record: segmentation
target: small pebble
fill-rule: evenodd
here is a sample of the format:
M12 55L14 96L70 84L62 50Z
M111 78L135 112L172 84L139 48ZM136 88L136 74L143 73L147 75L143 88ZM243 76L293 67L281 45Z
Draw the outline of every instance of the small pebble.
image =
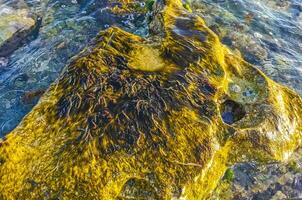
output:
M8 64L8 59L4 57L0 57L0 68L3 68L7 66Z
M254 36L261 39L263 38L262 34L261 34L257 32L256 33L255 31Z
M237 93L241 92L241 90L240 86L236 84L232 84L230 89L232 90L230 91Z

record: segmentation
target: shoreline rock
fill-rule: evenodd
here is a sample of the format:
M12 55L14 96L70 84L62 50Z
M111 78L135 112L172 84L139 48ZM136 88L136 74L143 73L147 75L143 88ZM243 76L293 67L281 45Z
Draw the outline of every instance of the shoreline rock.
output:
M6 138L0 145L0 198L15 198L26 199L45 198L90 199L182 199L205 199L210 196L229 166L239 162L255 160L261 162L286 161L292 152L301 145L302 137L302 100L297 94L267 78L263 73L221 44L218 36L207 27L203 19L187 11L180 0L159 1L153 5L154 13L150 29L156 34L146 39L114 27L100 33L92 45L68 66L62 75L45 93L38 104ZM228 121L224 121L225 112L228 116Z
M227 182L224 180L221 181L212 196L212 199L223 199L221 200L236 199L240 200L243 199L300 199L302 196L302 149L300 148L292 154L288 162L281 163L277 162L267 164L252 162L239 163L233 166L232 169L234 173L234 178L231 182Z
M37 38L42 21L42 17L34 17L37 19L26 17L22 14L20 17L26 18L23 20L29 23L27 24L21 24L24 22L18 23L18 19L14 16L18 16L18 14L17 15L11 13L10 15L8 16L4 15L4 17L0 16L0 20L4 20L2 18L8 18L8 24L6 29L8 29L8 32L2 39L3 40L0 44L0 57L8 57L16 50L22 46ZM12 15L12 17L8 17L11 15ZM5 29L4 27L4 31L5 33Z
M0 57L7 57L20 47L32 40L36 38L40 28L42 20L40 17L34 15L29 13L29 12L26 8L22 8L18 9L6 6L2 6L0 9L0 29L1 27L0 36Z

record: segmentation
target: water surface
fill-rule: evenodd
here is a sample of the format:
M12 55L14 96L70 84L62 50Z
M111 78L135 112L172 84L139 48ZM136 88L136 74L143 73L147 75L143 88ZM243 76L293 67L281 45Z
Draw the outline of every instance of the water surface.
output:
M24 101L24 96L30 92L43 91L58 78L64 67L94 38L99 31L114 25L139 35L144 36L148 35L146 21L144 16L131 14L117 15L110 12L109 7L115 6L104 0L100 1L92 0L27 0L23 1L13 0L0 0L0 11L8 7L16 9L26 8L32 13L42 17L42 26L37 38L16 51L9 57L0 62L7 62L0 69L0 137L11 131L32 108L38 102L38 97L30 101ZM302 96L302 0L223 0L191 0L192 7L195 13L202 16L206 21L212 30L220 36L223 43L235 51L240 51L247 60L257 66L271 78L294 89ZM142 3L137 6L144 6Z
M27 9L35 15L42 17L42 25L38 37L33 41L16 51L9 58L0 58L8 63L0 68L0 137L11 131L32 108L37 103L38 98L24 101L24 96L30 93L38 93L48 88L50 84L56 80L64 67L71 61L73 56L77 55L96 36L98 32L112 26L119 26L126 30L139 35L145 35L146 31L144 17L139 15L132 14L116 15L111 12L109 8L115 6L109 3L105 0L100 1L88 0L62 0L27 0L21 4L19 0L10 0L0 1L0 11L8 8L21 9Z

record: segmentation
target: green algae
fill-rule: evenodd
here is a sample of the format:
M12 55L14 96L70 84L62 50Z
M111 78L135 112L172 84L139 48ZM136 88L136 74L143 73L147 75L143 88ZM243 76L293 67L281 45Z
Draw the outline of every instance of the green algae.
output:
M232 182L234 180L235 176L234 171L230 168L228 168L225 173L223 177L223 180L226 180L228 182Z
M192 12L192 11L191 7L189 3L184 3L183 6L187 11Z
M296 161L290 161L288 165L290 170L295 173L299 173L300 171L299 167Z
M152 11L153 6L155 2L154 0L147 0L146 2L146 6L149 11Z
M144 39L115 27L110 28L98 35L92 47L81 53L66 69L62 75L45 93L39 103L24 119L18 127L1 142L0 151L0 197L7 199L35 199L39 198L84 199L169 199L174 198L207 199L215 188L231 164L245 160L272 161L283 161L301 144L302 100L297 94L267 78L264 74L222 45L217 35L208 28L203 20L184 9L181 1L158 1L152 17L150 28L154 35ZM234 102L228 112L233 115L239 112L243 115L231 123L225 123L222 114L226 112L226 102ZM160 34L157 30L164 30Z

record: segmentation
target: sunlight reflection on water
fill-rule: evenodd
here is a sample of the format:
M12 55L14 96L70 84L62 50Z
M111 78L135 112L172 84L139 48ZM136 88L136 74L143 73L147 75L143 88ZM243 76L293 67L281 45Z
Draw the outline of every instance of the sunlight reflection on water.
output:
M113 25L120 26L129 31L144 35L146 30L143 25L142 16L117 16L110 12L109 8L110 4L106 1L99 1L85 0L77 2L78 1L36 0L30 0L26 2L31 12L43 17L43 23L38 38L33 41L29 44L15 51L12 56L8 58L7 66L0 68L0 137L12 130L37 102L37 98L30 102L24 103L21 98L28 92L46 89L59 75L65 65L69 63L71 58L81 51L96 35L99 31ZM4 6L9 7L20 8L21 5L16 5L17 0L8 0L3 2L0 0L0 9L4 10Z

